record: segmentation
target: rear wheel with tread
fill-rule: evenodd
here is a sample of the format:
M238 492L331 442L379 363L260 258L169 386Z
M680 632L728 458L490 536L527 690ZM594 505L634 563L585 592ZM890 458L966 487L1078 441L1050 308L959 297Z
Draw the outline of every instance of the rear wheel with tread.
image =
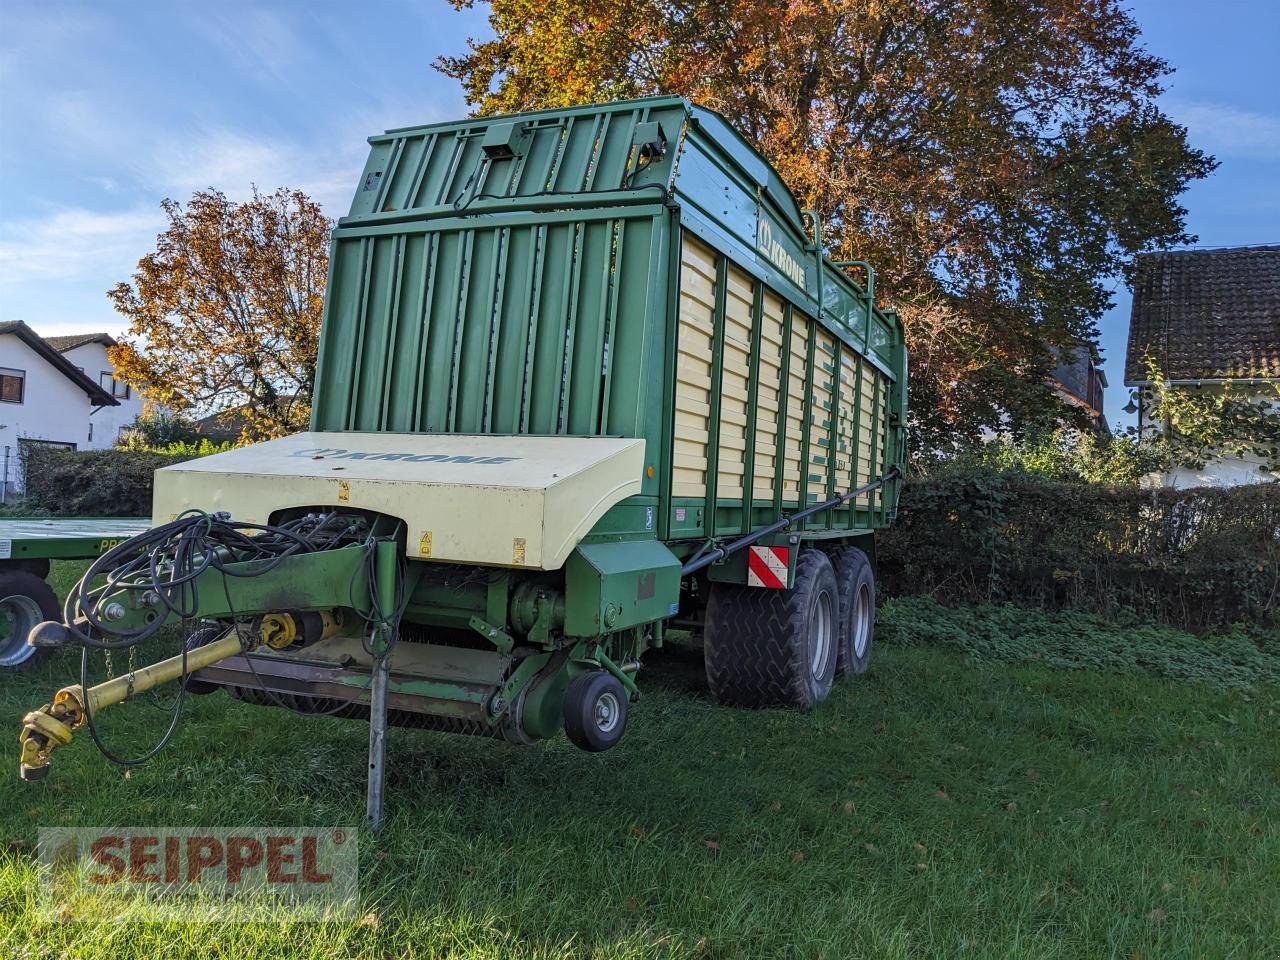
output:
M875 602L876 596L874 572L867 554L857 547L841 547L830 552L829 556L835 572L840 600L840 621L838 671L841 677L865 673L870 663L875 619Z
M708 682L714 699L723 704L749 707L782 706L810 709L829 694L836 670L840 609L835 574L827 557L818 549L804 548L798 555L793 588L782 590L714 583L705 617L704 657Z

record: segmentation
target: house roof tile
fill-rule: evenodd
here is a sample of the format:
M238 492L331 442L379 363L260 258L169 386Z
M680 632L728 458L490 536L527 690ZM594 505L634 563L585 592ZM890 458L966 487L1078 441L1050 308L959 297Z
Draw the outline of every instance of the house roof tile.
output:
M108 333L87 333L80 334L57 336L49 336L42 338L60 353L70 350L87 343L99 342L108 346L114 345L116 341Z
M50 364L55 369L86 393L92 403L99 406L119 406L119 401L76 367L46 340L34 332L31 328L21 321L0 321L0 334L14 334Z
M1125 368L1125 382L1131 385L1148 381L1146 357L1151 356L1169 381L1280 376L1280 244L1232 248L1162 252L1138 256Z

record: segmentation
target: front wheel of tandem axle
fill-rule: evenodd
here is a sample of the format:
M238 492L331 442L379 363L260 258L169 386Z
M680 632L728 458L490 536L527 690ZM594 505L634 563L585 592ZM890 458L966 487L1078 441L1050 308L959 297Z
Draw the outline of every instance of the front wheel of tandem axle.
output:
M0 571L0 668L32 667L49 659L54 651L49 647L31 647L26 641L31 629L41 622L61 619L61 612L54 592L44 580L27 570L9 569Z
M786 706L809 710L829 694L835 674L838 653L840 605L836 577L829 559L820 550L805 548L798 556L793 588L783 590L714 583L705 616L704 655L707 678L712 696L721 704L750 707Z
M563 702L565 731L570 741L583 750L594 752L601 752L615 746L624 735L628 714L628 698L626 690L617 678L605 671L591 671L578 676L568 685Z

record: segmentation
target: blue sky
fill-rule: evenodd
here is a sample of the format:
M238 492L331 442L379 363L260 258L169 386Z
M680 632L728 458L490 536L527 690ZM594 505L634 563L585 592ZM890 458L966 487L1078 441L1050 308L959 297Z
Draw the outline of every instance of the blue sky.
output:
M104 290L127 277L162 225L158 202L211 184L238 198L251 187L297 186L318 198L333 217L344 213L365 156L365 137L389 127L451 118L466 112L457 85L429 67L436 54L461 52L467 35L486 31L483 7L458 13L442 0L239 2L232 0L99 0L95 2L0 0L0 320L23 319L44 334L102 330L119 333L124 325L107 303ZM1189 127L1193 143L1219 156L1221 169L1186 194L1190 228L1206 246L1280 242L1280 2L1273 0L1140 0L1131 4L1148 47L1178 68L1162 104L1173 117ZM1107 402L1109 419L1116 421L1127 398L1120 386L1129 301L1122 284L1116 289L1117 306L1102 321L1102 344L1112 385Z

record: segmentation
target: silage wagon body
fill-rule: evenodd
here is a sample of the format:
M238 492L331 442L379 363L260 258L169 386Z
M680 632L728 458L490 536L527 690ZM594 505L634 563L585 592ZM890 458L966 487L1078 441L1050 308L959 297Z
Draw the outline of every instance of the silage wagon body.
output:
M811 706L825 696L836 673L865 670L874 613L872 534L894 517L905 445L906 355L898 317L876 307L871 267L824 260L819 217L801 210L774 170L720 116L678 98L656 98L401 129L375 137L350 210L334 231L310 432L158 471L153 520L158 530L192 510L225 511L239 521L314 531L341 513L375 545L365 576L386 586L381 616L361 609L357 545L340 540L201 591L201 614L223 638L198 652L199 680L260 703L379 717L524 742L565 730L580 747L604 750L620 738L642 653L664 642L667 625L703 632L711 692L727 704ZM141 582L115 608L132 623L156 591ZM380 649L361 634L370 625L395 641ZM403 604L385 614L391 581Z
M405 129L375 137L352 208L336 232L313 415L313 430L464 434L610 436L644 438L646 463L641 490L616 507L587 539L632 535L676 543L749 532L782 514L882 476L903 457L906 369L901 328L894 314L877 311L867 291L824 260L792 196L772 168L718 115L676 98L655 99ZM869 532L892 516L897 487L891 484L804 524L810 537ZM636 155L661 136L669 147L648 164Z

